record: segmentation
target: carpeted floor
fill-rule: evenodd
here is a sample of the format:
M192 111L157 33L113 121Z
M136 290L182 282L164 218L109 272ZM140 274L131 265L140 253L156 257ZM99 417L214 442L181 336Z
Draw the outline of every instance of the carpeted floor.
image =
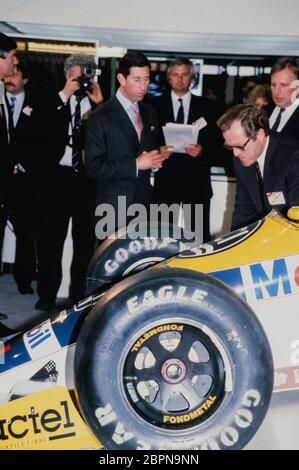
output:
M45 312L37 311L34 306L38 299L35 283L32 286L34 290L34 294L27 294L23 295L18 292L13 276L10 274L2 274L0 277L0 314L6 315L7 319L0 315L0 322L4 326L17 331L27 329L47 319L58 311L63 309L66 299L59 299L57 310L50 312Z

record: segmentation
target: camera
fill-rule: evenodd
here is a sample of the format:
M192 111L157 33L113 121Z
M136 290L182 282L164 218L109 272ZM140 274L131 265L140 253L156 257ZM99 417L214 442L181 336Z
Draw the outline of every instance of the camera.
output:
M81 98L85 97L87 93L88 92L92 92L93 90L93 86L91 81L91 77L98 76L102 75L101 74L101 70L95 67L90 67L84 66L86 67L82 67L82 75L76 79L80 85L80 89L75 94Z
M88 92L92 92L93 90L93 86L91 82L89 77L88 77L84 74L81 75L81 76L77 78L77 80L80 86L80 88L76 94L80 96L86 96L84 95Z

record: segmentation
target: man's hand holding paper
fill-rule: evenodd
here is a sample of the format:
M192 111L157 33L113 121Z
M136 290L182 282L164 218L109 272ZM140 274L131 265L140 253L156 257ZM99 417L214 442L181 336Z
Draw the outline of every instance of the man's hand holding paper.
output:
M188 144L185 149L185 153L194 158L195 158L199 157L202 153L202 146L199 144Z
M165 139L166 145L173 147L173 152L180 153L186 153L193 157L196 157L200 155L201 150L197 144L199 131L207 125L205 118L201 118L191 125L186 124L168 123L163 127L163 131Z

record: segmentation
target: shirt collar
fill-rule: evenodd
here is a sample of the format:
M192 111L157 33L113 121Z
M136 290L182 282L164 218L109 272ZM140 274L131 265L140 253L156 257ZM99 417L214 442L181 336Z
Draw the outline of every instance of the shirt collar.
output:
M267 135L266 140L267 138L265 146L261 154L258 158L257 161L260 167L261 174L263 175L264 171L265 157L268 149L269 143L269 135L268 137Z
M119 88L116 93L116 97L120 103L126 111L130 110L133 104L139 111L138 103L137 101L133 103L127 98L122 94L120 88Z
M181 98L183 102L183 104L190 102L191 98L191 93L189 90L185 95L181 96L176 95L174 91L172 89L171 91L171 96L173 101L177 102L179 98Z
M23 92L20 93L16 95L11 94L10 92L6 92L6 94L10 102L10 98L13 97L16 99L16 103L18 101L24 100L25 94L24 90Z

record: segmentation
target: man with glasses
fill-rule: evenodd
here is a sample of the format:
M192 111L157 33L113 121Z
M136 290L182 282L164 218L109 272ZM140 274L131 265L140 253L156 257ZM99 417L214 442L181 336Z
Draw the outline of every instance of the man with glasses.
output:
M232 230L251 223L265 216L274 207L279 210L286 211L291 205L299 205L299 151L295 142L291 142L282 136L270 134L269 121L265 111L252 105L237 105L226 112L216 123L222 132L226 147L234 153L234 168L237 181L237 190L232 222Z

